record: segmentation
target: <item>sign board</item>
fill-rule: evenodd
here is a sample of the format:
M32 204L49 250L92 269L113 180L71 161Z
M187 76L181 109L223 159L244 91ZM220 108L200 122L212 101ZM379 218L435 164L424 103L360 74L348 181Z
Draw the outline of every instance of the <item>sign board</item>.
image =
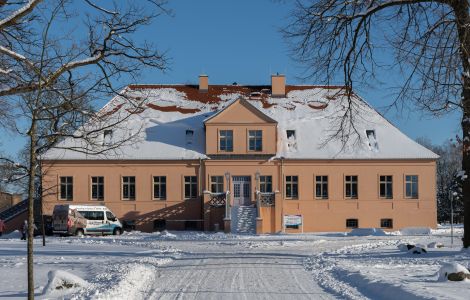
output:
M293 226L298 225L298 226L302 225L302 215L284 215L284 226Z

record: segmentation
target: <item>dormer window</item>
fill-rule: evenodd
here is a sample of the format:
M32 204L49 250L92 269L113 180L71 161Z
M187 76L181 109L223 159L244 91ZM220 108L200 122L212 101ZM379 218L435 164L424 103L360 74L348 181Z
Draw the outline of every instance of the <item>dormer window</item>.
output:
M286 130L287 137L288 139L291 138L295 139L296 135L296 134L295 130Z
M109 129L105 130L104 129L103 136L103 145L111 145L112 141L112 139L113 131Z
M297 148L296 135L296 131L294 130L286 130L287 140L287 144L289 149L292 150L296 150Z
M193 141L194 131L195 130L189 129L187 130L186 131L186 143L188 144L192 144Z
M366 130L366 134L368 141L369 149L373 151L378 151L378 143L377 143L375 130Z

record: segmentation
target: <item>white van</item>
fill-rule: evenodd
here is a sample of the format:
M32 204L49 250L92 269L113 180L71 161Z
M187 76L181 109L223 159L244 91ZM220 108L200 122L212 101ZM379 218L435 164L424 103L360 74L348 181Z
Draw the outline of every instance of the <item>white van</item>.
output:
M101 235L108 234L120 235L122 232L122 224L106 206L90 205L55 205L53 213L53 231L55 234L68 235L74 235L81 236L85 234L97 234Z

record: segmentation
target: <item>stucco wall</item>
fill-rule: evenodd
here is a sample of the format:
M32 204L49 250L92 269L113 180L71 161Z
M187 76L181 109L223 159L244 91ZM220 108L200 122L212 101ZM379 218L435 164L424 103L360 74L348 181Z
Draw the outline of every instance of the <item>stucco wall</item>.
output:
M425 226L434 228L436 224L435 161L312 161L284 161L238 160L206 160L199 171L199 161L183 162L179 161L103 162L62 162L45 166L44 186L50 193L44 198L44 214L51 214L54 205L59 203L94 204L98 202L91 199L91 176L105 176L105 200L101 202L107 206L122 220L137 220L137 229L149 231L153 231L153 221L157 219L166 219L168 229L184 229L186 220L195 221L205 219L201 198L184 200L183 187L183 176L197 176L201 170L200 191L210 190L210 176L223 176L228 172L231 176L251 176L251 201L255 204L256 172L273 177L273 191L278 191L275 209L263 209L263 232L277 232L282 230L282 215L301 214L304 218L303 232L322 231L343 231L348 230L345 223L347 218L358 218L360 227L379 227L381 218L393 218L393 231L408 226ZM60 176L74 176L74 193L73 201L58 200L58 181ZM136 201L130 201L121 199L121 176L136 176ZM167 197L165 201L152 199L152 176L167 176ZM404 195L404 175L419 175L419 199L407 199ZM329 199L314 199L314 179L316 175L328 176L329 186ZM299 176L299 196L297 200L285 199L284 179L286 175ZM358 199L345 199L344 194L344 175L358 175ZM393 175L393 199L380 199L379 194L379 175ZM224 190L232 188L230 179L229 187L224 177ZM221 223L222 215L210 219ZM206 224L206 229L211 230L214 224ZM286 232L302 231L290 229Z
M44 214L52 214L54 204L104 204L109 208L122 220L135 220L138 229L152 232L154 219L167 219L167 229L184 229L186 220L196 221L201 219L201 201L200 197L193 199L184 199L184 176L198 176L199 168L199 161L177 162L150 162L146 161L136 162L74 162L70 161L52 164L47 162L44 169L47 172L43 180L44 190L47 194L44 199ZM59 176L73 176L73 201L59 200ZM136 200L122 200L122 176L136 176ZM167 176L167 200L153 200L153 176ZM104 201L91 200L91 176L104 176Z

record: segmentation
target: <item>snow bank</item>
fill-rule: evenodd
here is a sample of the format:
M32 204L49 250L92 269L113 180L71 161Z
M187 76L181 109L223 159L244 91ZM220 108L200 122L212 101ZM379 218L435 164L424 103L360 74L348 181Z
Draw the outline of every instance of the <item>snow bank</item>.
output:
M48 282L43 291L43 294L52 294L56 295L61 294L66 294L77 291L77 290L88 286L88 282L84 280L78 276L68 272L60 270L56 270L52 271L49 271L48 276Z
M346 235L351 236L385 236L386 234L384 231L384 230L376 228L356 228L352 230Z
M442 243L438 242L432 242L428 244L427 247L428 248L442 248L445 246Z
M14 231L7 234L3 234L0 238L1 239L20 239L21 237L21 233L17 230Z
M470 274L469 270L463 266L457 263L453 262L454 263L443 263L439 271L438 272L438 281L447 281L448 279L448 275L452 273L457 273L462 272L465 274Z
M431 229L428 227L407 227L400 230L400 231L402 235L430 235L431 233Z

